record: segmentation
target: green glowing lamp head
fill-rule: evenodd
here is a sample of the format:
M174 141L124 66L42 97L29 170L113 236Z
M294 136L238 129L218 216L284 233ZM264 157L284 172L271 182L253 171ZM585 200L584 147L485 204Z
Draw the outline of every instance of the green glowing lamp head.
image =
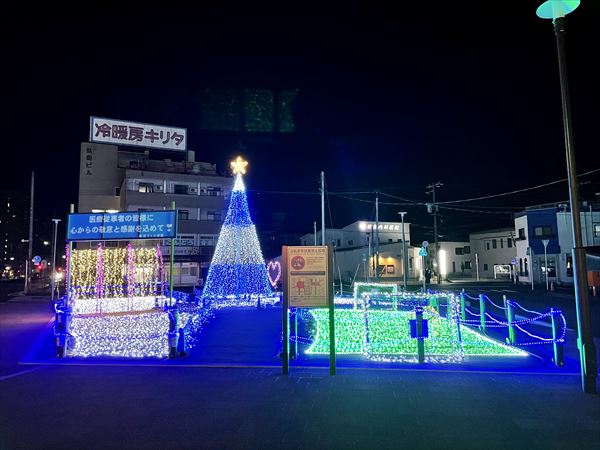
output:
M563 17L576 9L580 5L580 0L547 0L537 8L536 13L538 17L545 19L554 19Z

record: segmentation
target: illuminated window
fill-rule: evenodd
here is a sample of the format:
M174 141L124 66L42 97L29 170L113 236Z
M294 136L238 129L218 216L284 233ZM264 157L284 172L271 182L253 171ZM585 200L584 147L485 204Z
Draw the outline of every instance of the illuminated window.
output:
M594 224L593 227L594 233L594 237L600 237L600 224Z

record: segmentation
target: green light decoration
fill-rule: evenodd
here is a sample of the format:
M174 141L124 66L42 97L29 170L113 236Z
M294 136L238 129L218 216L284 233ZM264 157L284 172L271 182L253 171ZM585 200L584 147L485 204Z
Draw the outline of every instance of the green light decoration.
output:
M274 126L273 120L274 114L274 97L272 91L265 89L245 89L244 93L245 99L244 109L246 118L245 127L246 131L253 132L274 132Z
M361 354L374 357L397 356L415 356L417 352L417 340L410 337L409 320L415 320L415 311L368 310L344 309L336 309L335 314L336 340L336 353L341 354ZM432 308L425 308L424 318L429 321L429 337L425 339L425 354L430 357L447 357L458 360L465 356L527 356L526 352L503 344L464 326L460 327L463 342L458 339L458 328L456 323L438 315ZM306 350L307 354L329 354L328 309L312 309L308 311L315 321L316 328L312 345Z
M295 132L295 124L292 111L292 106L294 101L299 93L299 89L291 89L289 90L282 90L280 93L279 118L279 131L284 133L287 132Z

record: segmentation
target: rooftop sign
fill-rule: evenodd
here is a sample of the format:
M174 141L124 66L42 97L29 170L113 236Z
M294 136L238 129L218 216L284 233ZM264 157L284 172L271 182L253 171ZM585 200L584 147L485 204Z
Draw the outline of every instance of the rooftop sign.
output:
M131 146L135 146L149 148L156 148L165 150L186 151L187 147L187 129L165 126L140 123L121 120L103 118L91 116L90 119L90 142Z

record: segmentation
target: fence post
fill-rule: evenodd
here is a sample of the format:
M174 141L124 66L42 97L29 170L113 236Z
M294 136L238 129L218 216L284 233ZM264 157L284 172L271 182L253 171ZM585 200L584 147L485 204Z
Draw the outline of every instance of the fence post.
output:
M417 348L418 358L418 363L424 363L424 349L423 326L423 309L420 305L415 308L416 322Z
M485 298L483 294L479 294L480 312L480 323L481 329L483 333L486 333L486 311Z
M564 367L564 341L558 342L559 335L561 326L559 317L562 311L557 309L551 308L552 328L553 343L554 357L554 362L557 367Z
M465 321L466 319L465 304L465 297L464 288L460 294L460 317L462 321Z
M506 302L507 311L507 318L509 334L509 341L512 345L516 343L516 339L514 327L513 323L514 323L515 319L514 302L508 299Z

